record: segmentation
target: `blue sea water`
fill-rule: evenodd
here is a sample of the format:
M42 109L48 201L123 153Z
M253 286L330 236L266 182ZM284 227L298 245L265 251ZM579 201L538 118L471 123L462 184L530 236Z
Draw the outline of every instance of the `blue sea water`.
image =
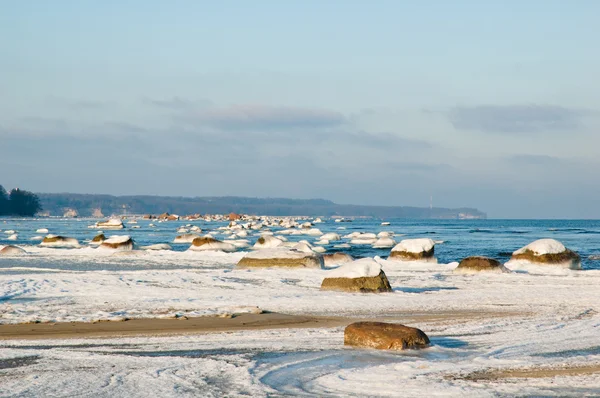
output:
M314 225L324 233L335 232L344 235L354 232L371 232L392 231L396 234L395 240L426 237L442 243L436 244L436 256L439 262L445 263L459 261L463 258L474 255L481 255L495 258L504 262L508 260L512 252L535 240L543 238L552 238L560 241L567 247L581 254L583 269L600 269L600 260L595 260L589 256L600 255L600 220L421 220L387 219L390 225L382 227L382 219L358 218L349 222L337 223L330 219L324 219L324 223ZM34 232L39 228L48 228L50 233L76 238L82 243L93 238L99 231L87 227L98 221L94 219L22 219L9 218L0 220L0 245L14 244L26 247L40 243L30 240L35 236L44 235ZM115 231L104 231L106 235L131 235L138 245L169 243L175 251L185 251L190 244L172 244L173 239L178 235L177 228L186 225L196 225L202 228L202 235L211 231L218 232L217 228L228 224L224 222L186 221L175 221L159 223L154 220L137 220L139 229L133 229L131 224L126 224L126 229ZM326 247L328 252L339 251L347 252L355 257L378 256L386 258L391 249L374 249L369 245L354 245L349 249L336 249L332 246L343 242L334 242ZM301 236L285 236L292 241L305 239L314 242L319 237ZM18 235L18 240L9 242L6 230L15 230ZM0 267L15 266L15 261L6 261L0 258ZM23 259L19 265L26 261L29 267L36 267L34 259ZM248 239L253 243L261 232L252 231L254 235L249 235ZM270 228L276 234L278 228ZM77 268L76 263L68 266ZM89 264L81 269L89 269ZM216 238L225 238L217 234Z

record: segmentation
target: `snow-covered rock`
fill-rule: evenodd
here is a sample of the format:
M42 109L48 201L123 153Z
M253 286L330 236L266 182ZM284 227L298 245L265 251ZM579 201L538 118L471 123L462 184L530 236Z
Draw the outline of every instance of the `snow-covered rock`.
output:
M46 228L40 228L35 231L37 233L48 234L49 230Z
M76 248L80 246L78 240L73 238L54 235L47 235L39 245L43 247L64 248Z
M260 237L259 238L253 247L254 250L267 249L274 248L280 246L283 242L283 241L273 236L265 235L264 235Z
M391 248L395 246L396 242L392 239L388 237L381 237L376 240L373 244L373 248Z
M236 246L230 243L223 242L213 238L205 236L206 237L199 237L193 240L192 244L188 250L195 251L215 251L232 252L236 251Z
M365 293L370 292L374 293L383 292L391 292L392 290L388 280L379 263L372 258L366 258L346 263L338 268L328 272L321 286L321 290L332 290L352 292L361 292Z
M18 239L18 235L17 234L13 234L6 238L6 239L10 241L16 241Z
M134 247L134 243L131 237L126 235L121 236L112 236L103 241L100 246L101 249L105 249L121 251L131 251Z
M285 248L274 248L255 251L251 252L246 255L238 262L237 267L247 268L262 267L276 267L299 268L323 268L323 257L319 254L313 252L309 253Z
M26 254L25 250L19 247L12 245L8 245L6 246L0 246L0 255L4 256L8 256Z
M323 235L323 234L319 229L315 228L311 228L306 231L305 234L311 236L319 236Z
M354 258L348 254L339 252L338 252L330 254L326 254L323 256L324 260L324 265L327 267L331 267L335 265L339 265L350 262L354 261Z
M573 269L581 269L581 260L578 254L568 249L560 242L553 239L541 239L531 243L524 247L514 252L509 263L520 262L527 262L537 264L558 265L567 267Z
M332 232L324 234L320 238L320 240L335 241L339 241L341 238L339 234Z
M96 228L106 229L110 230L114 230L123 229L124 227L122 220L117 218L113 218L106 221L100 221L96 223Z
M192 243L195 239L200 237L199 235L189 233L191 234L185 234L177 236L174 240L173 243L177 244L186 243Z
M417 260L432 259L434 255L435 242L428 238L423 238L419 239L409 239L403 240L398 244L392 248L389 259L394 260L400 260L404 261Z

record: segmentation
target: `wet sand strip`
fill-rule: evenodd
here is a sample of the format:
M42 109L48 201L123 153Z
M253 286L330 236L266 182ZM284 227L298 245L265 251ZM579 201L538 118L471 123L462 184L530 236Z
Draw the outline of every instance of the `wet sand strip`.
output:
M102 337L113 338L127 336L147 336L193 334L200 334L214 332L227 332L249 330L290 328L325 328L344 327L351 323L365 320L390 322L416 325L420 322L432 323L474 319L485 317L499 317L514 316L518 314L502 312L495 313L476 311L471 312L461 311L450 311L448 312L422 313L405 313L384 317L344 317L301 315L294 315L266 312L258 314L241 314L231 317L204 317L168 319L154 318L139 318L122 321L76 322L42 323L10 324L0 325L0 340L41 339L60 339Z

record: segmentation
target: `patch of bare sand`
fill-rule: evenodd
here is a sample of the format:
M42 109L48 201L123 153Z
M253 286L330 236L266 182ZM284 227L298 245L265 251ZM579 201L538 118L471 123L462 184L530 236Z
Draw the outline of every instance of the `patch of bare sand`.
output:
M258 314L242 314L228 318L214 317L206 317L167 319L147 318L131 319L124 321L47 323L10 324L0 325L0 340L43 339L60 339L100 337L113 338L128 336L146 336L169 335L194 334L248 330L294 328L326 328L343 327L354 322L367 320L372 321L397 322L407 325L422 323L428 323L466 321L474 319L497 317L521 316L525 314L512 312L466 311L455 311L441 312L430 312L400 313L382 317L344 317L301 315L293 315L265 312Z

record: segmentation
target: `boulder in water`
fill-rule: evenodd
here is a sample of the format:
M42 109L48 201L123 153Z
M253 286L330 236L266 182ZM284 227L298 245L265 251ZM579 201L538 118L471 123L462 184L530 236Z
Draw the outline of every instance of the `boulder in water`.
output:
M96 228L99 228L113 230L123 229L124 227L122 220L117 218L113 218L106 221L100 221L96 223Z
M79 247L79 243L77 239L66 237L54 235L47 235L39 245L43 247L66 248L72 248Z
M462 260L454 271L454 273L475 273L484 272L505 273L510 272L504 265L497 260L490 258L478 256L471 256L473 257L468 257Z
M109 249L121 251L132 251L134 247L134 243L131 237L126 235L122 236L112 236L105 240L101 243L100 248L105 249Z
M210 237L198 237L193 240L191 245L188 250L195 251L215 251L232 252L236 251L236 246L232 244L220 241L214 238Z
M433 259L435 243L433 240L426 238L420 239L409 239L403 240L398 244L392 248L389 258L389 260L398 260L405 261Z
M511 261L516 260L524 261L536 264L565 266L572 269L581 269L581 260L578 254L568 249L559 241L552 239L540 239L516 251L512 254Z

